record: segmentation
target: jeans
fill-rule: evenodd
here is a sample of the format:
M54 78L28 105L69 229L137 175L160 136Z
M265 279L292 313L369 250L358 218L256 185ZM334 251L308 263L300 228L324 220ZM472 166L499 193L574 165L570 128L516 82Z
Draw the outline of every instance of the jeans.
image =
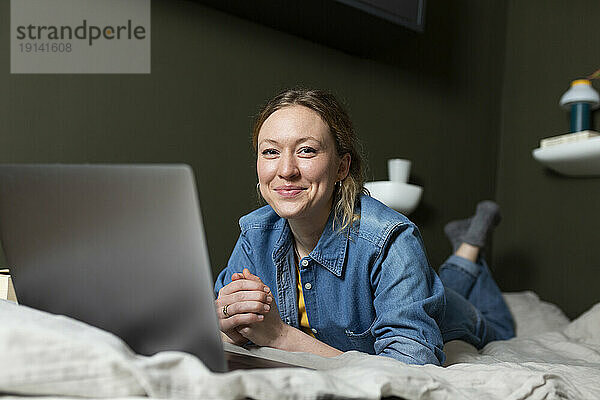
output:
M480 257L476 263L452 254L439 269L439 276L444 284L447 304L444 318L440 327L444 342L460 339L471 344L479 350L489 342L496 340L505 340L514 337L514 322L511 314L484 260Z

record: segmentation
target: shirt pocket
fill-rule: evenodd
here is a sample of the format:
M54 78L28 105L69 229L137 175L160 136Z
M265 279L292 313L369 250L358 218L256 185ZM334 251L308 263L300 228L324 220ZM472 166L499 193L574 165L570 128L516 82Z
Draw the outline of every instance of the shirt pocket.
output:
M374 354L374 348L375 338L371 332L375 324L375 319L370 325L368 329L363 332L357 332L346 329L345 334L351 346L351 350L355 350L370 354Z

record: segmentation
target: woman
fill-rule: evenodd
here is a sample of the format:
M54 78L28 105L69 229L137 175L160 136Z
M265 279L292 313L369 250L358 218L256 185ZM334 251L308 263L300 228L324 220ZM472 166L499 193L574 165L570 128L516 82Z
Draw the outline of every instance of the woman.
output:
M253 343L285 350L309 352L324 356L335 356L344 351L355 350L392 357L410 364L441 364L444 360L442 331L448 340L463 338L480 347L487 341L505 336L503 321L509 314L484 264L474 264L478 257L478 247L466 248L460 245L464 258L459 255L441 268L441 275L457 281L445 290L441 280L429 266L418 229L407 218L364 194L361 158L356 148L356 139L348 116L333 96L317 90L288 90L278 95L266 105L258 117L253 130L253 146L257 153L258 189L268 205L240 218L241 233L226 268L219 274L215 285L216 303L223 339L236 344ZM476 307L480 294L468 298L491 284L496 291L484 295L484 313ZM500 329L495 329L495 314L501 314ZM454 224L452 233L460 231L464 224Z

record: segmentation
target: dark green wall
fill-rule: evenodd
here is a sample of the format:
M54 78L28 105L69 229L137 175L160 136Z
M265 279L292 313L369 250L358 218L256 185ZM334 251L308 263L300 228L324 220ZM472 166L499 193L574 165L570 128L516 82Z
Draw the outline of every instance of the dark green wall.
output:
M445 221L470 214L477 199L494 197L501 80L504 42L505 7L502 1L428 1L426 33L421 34L388 25L384 29L394 30L393 45L383 43L390 53L379 55L390 63L361 58L212 9L193 1L152 1L152 74L144 75L9 75L9 1L0 1L0 109L0 161L5 162L182 162L191 164L196 173L214 271L219 271L227 260L238 234L237 218L256 207L254 157L250 148L249 133L253 115L264 101L283 88L301 85L333 90L347 104L365 148L373 180L387 179L386 159L399 156L413 160L413 181L425 186L423 202L412 217L421 227L432 263L437 266L451 250L441 230ZM362 47L370 40L382 41L380 20L366 24Z
M542 297L557 303L573 318L600 300L598 285L600 274L599 228L600 224L600 178L566 178L546 170L532 158L531 151L538 146L541 138L554 136L569 132L568 114L557 106L560 96L566 91L571 80L587 75L600 67L600 43L597 26L600 16L600 2L594 0L565 2L560 0L546 1L513 1L508 2L508 17L500 150L499 155L497 197L505 212L503 227L496 236L494 251L498 279L502 287L509 290L533 289ZM600 129L596 120L595 129Z
M370 17L359 20L361 35L344 42L345 32L335 32L342 51L218 11L193 1L152 1L152 73L148 75L10 75L9 70L9 1L0 1L0 162L183 162L191 164L196 172L214 271L222 269L238 234L237 218L256 207L254 159L248 138L252 117L262 103L280 89L293 86L315 86L333 91L347 104L365 148L371 179L387 179L386 160L395 156L413 160L412 182L425 186L423 202L411 217L421 228L432 263L436 267L451 250L441 230L445 222L471 214L477 200L494 197L502 204L504 219L495 236L493 259L495 274L504 290L531 289L575 316L597 301L600 257L598 246L600 179L568 179L546 171L530 157L540 138L562 134L568 129L567 114L556 105L570 80L600 68L596 25L600 18L600 4L596 1L480 1L476 0L428 1L425 34L419 34Z

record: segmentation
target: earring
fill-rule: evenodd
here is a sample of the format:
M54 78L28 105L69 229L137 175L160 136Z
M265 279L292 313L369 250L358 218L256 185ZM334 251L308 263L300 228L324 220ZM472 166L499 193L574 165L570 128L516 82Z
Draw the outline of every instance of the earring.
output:
M257 183L256 188L257 192L260 188L260 183Z

